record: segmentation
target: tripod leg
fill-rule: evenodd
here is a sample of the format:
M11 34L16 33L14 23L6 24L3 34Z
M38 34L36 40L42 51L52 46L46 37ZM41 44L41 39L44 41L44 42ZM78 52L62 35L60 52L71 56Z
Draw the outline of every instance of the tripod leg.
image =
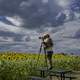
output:
M45 58L45 64L48 70L48 68L47 57L46 50L44 48Z
M37 58L36 68L37 66L39 61L40 55L42 48L42 43L39 50L38 59Z

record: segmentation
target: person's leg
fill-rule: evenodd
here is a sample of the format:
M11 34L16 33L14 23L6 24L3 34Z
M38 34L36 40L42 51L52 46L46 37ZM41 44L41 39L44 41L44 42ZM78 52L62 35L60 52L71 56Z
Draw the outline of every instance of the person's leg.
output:
M53 51L49 51L47 54L48 62L49 60L50 69L52 69L52 57Z
M52 56L49 60L50 68L52 68Z

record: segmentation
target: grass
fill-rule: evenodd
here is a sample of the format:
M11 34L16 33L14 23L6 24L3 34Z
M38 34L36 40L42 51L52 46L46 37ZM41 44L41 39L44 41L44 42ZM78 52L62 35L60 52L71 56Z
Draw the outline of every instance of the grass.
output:
M44 67L45 66L44 61L44 56L42 53L39 57L39 61L37 61L38 59L38 55L36 54L23 53L9 52L3 52L1 53L0 54L0 80L26 80L27 76L37 75L38 77L39 73L40 72L35 72L35 69L40 67ZM54 69L70 69L76 71L80 71L80 56L69 55L59 54L54 54L53 57L53 63Z

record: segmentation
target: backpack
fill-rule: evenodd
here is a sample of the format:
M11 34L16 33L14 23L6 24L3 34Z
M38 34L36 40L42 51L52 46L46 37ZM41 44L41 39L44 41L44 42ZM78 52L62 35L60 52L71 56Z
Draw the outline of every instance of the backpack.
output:
M49 39L49 44L51 48L53 46L53 42L52 39Z
M53 47L53 42L51 38L49 38L47 42L44 43L46 48Z

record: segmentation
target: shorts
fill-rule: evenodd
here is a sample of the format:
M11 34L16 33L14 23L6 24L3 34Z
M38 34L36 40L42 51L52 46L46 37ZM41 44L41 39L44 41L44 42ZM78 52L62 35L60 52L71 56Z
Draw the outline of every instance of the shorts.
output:
M52 59L53 51L47 51L47 57L48 59Z

